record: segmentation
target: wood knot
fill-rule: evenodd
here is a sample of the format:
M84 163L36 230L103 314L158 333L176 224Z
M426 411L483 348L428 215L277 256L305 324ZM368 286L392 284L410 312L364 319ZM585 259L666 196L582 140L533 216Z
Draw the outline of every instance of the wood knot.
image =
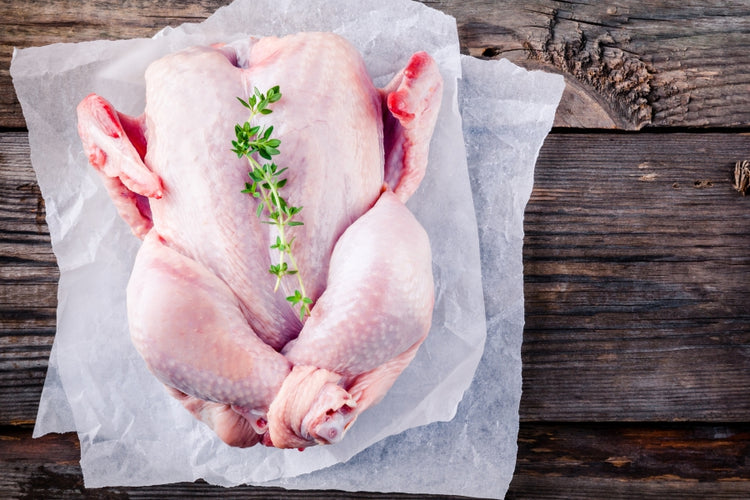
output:
M497 57L500 53L499 49L495 47L489 47L484 49L481 53L482 57L491 58Z
M744 160L742 161L737 161L735 165L734 174L734 183L732 187L744 196L750 187L750 160Z
M586 22L576 16L576 12L553 9L547 27L547 32L543 39L531 40L528 46L529 57L552 65L593 91L609 107L610 117L622 127L637 130L651 123L653 119L653 103L658 99L654 71L650 63L631 50L626 50L630 43L624 30L616 30L619 21L613 20L611 25Z

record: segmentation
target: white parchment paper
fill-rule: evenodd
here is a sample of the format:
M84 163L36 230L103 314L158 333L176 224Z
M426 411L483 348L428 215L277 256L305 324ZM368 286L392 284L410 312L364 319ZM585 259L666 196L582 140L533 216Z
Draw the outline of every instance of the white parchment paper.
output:
M523 211L531 190L535 157L551 125L564 84L561 77L522 70L506 62L484 62L460 56L455 19L409 0L370 2L362 0L237 0L203 22L165 30L152 39L59 44L16 51L10 70L28 126L33 166L45 201L53 248L60 268L57 331L34 434L77 431L81 444L81 461L86 487L159 484L200 479L226 486L248 483L293 487L416 492L503 497L512 476L515 461L521 381L520 348L523 328L522 227ZM297 451L257 447L243 450L228 447L170 398L148 371L130 343L125 312L125 288L139 242L120 219L93 169L89 167L76 132L75 105L90 92L100 93L123 112L139 115L144 107L143 71L151 61L186 46L232 40L247 35L281 35L304 30L334 31L350 40L360 51L377 86L385 84L417 50L427 50L438 62L446 84L443 105L432 143L428 173L409 206L428 231L433 245L436 303L432 329L420 352L381 403L361 416L340 444ZM274 19L254 14L274 11Z

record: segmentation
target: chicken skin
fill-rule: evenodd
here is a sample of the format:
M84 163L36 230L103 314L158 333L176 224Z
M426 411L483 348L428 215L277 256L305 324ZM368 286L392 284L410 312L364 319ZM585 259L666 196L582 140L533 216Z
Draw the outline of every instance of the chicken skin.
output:
M385 88L376 90L356 49L341 37L328 33L303 33L282 37L251 38L228 44L186 49L153 62L146 71L146 109L138 118L118 112L109 101L92 93L78 105L78 128L89 162L99 173L121 217L142 241L126 292L131 339L150 370L187 409L229 445L245 447L260 443L281 448L297 448L338 442L360 413L380 401L416 353L430 328L434 296L429 237L405 204L425 175L429 145L442 98L442 80L436 63L427 53L416 53ZM279 84L283 98L272 105L272 115L259 115L253 123L274 127L274 136L282 142L274 162L286 168L284 194L289 204L303 208L299 216L304 225L289 227L298 268L312 302L310 314L302 318L286 298L295 291L296 277L284 277L278 291L268 267L279 262L278 252L270 248L279 233L256 215L258 200L242 191L248 179L249 162L230 151L235 125L246 121L249 113L234 97L247 99L257 87L263 91Z

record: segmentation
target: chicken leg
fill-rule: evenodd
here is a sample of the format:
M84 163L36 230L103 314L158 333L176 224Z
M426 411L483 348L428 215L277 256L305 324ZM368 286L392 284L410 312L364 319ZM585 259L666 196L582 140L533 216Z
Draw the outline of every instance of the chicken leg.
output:
M242 314L239 302L227 285L203 266L168 247L153 229L147 234L137 256L127 290L128 317L132 341L152 372L193 415L211 426L221 438L232 445L255 444L259 439L256 431L264 431L262 422L252 427L247 423L256 423L249 416L254 415L262 420L291 367L285 358L257 337Z
M273 444L278 447L298 446L338 441L359 413L379 401L413 357L429 330L434 297L429 240L423 228L395 194L386 190L374 207L350 226L337 243L332 254L327 288L316 304L297 339L288 343L282 352L295 367L308 366L339 375L327 381L347 389L355 388L356 397L348 392L340 391L324 419L307 415L307 409L289 401L304 397L298 393L308 389L297 383L282 391L270 407L269 424ZM309 426L299 425L297 434L304 442L290 438L286 430L291 422L305 423Z

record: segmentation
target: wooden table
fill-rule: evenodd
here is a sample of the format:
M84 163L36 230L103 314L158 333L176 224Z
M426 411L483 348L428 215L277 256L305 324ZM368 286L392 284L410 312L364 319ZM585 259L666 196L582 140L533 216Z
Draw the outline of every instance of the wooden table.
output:
M553 128L536 164L535 186L526 213L524 250L526 315L523 351L523 391L517 467L508 498L750 498L750 199L733 188L735 162L750 159L750 5L749 1L544 1L432 0L426 3L457 18L463 52L485 58L507 58L518 64L564 74L568 85ZM290 492L274 488L240 487L226 490L200 483L143 488L83 489L79 461L76 435L51 435L33 441L31 434L55 330L57 268L44 218L44 205L31 168L25 123L8 75L12 48L63 42L150 36L164 26L202 20L230 0L180 1L5 1L0 4L0 443L0 498L72 498L224 496L234 498L382 498L372 493Z

